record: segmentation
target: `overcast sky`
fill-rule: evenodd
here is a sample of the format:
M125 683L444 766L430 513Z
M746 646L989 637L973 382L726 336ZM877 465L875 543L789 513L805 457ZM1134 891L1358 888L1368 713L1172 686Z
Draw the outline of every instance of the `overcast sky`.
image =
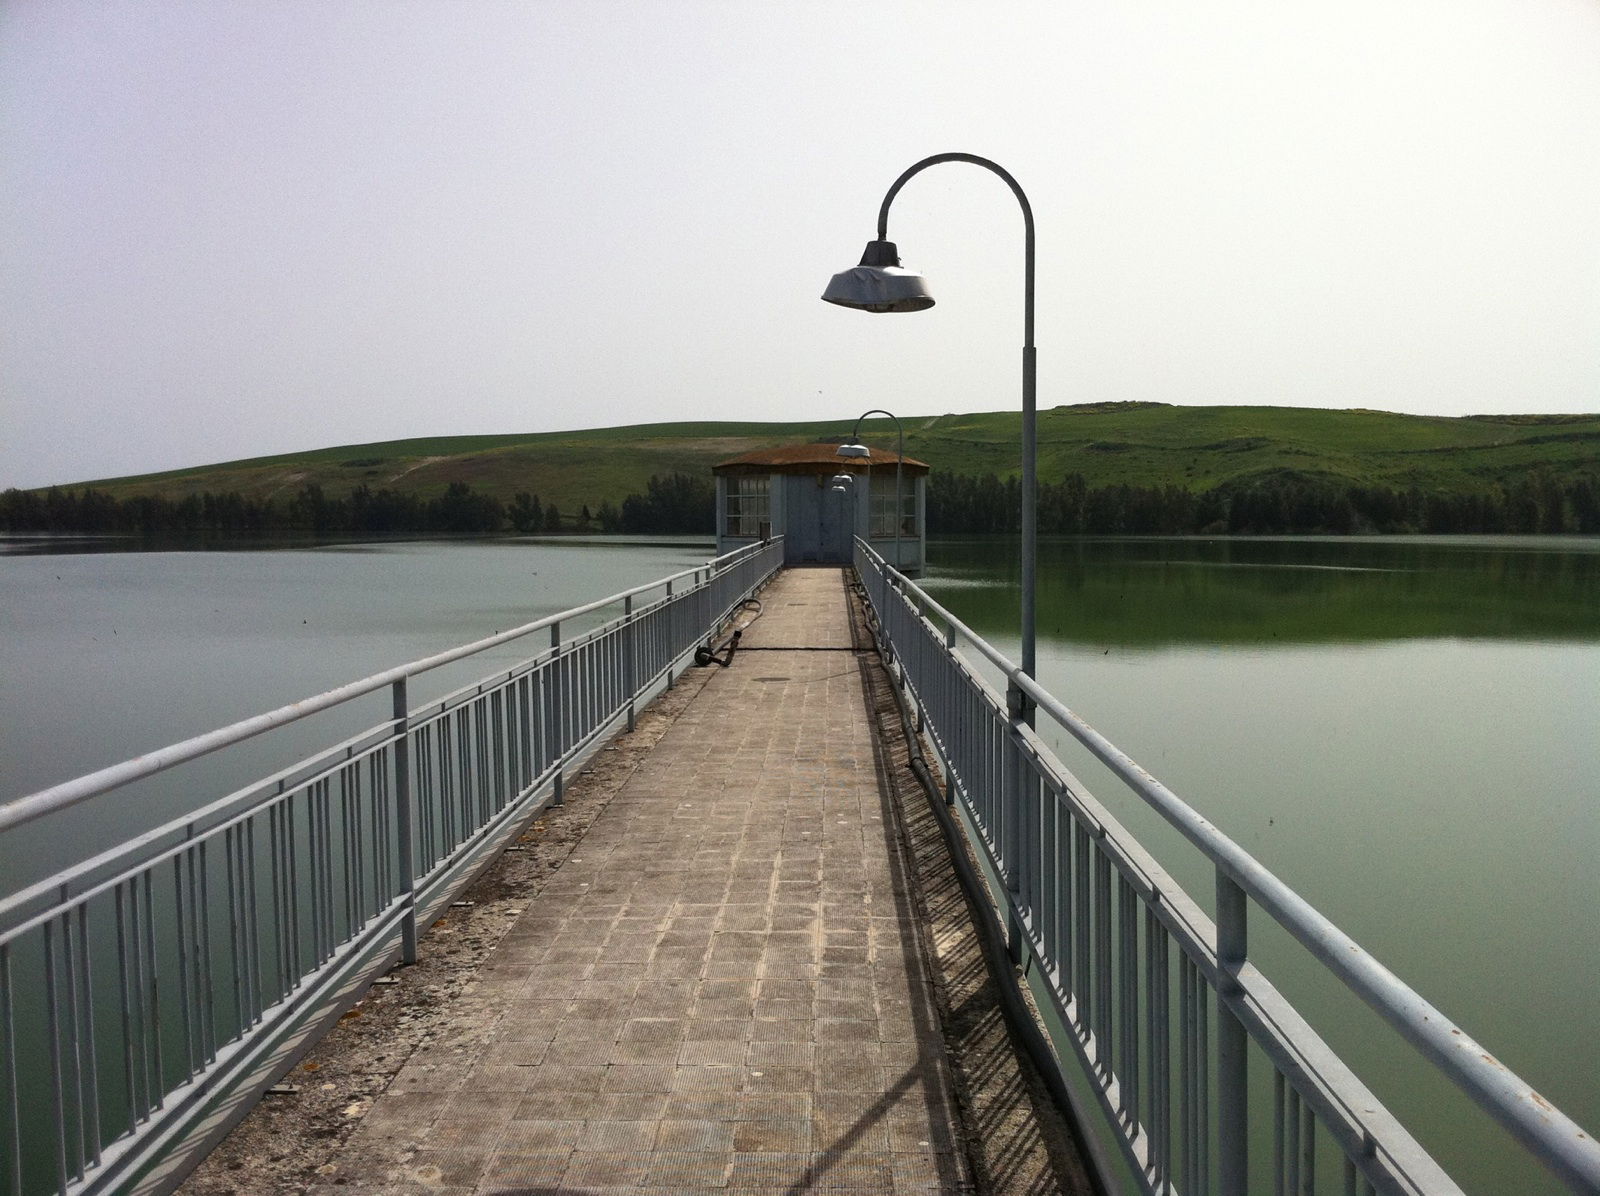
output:
M1020 392L1021 217L1002 182L963 163L934 167L900 193L889 226L907 264L927 272L940 304L919 315L866 316L819 302L827 277L857 260L889 183L919 157L955 149L998 159L1027 190L1037 218L1040 406L1107 400L1363 407L1433 414L1600 411L1600 5L1593 0L1098 0L1020 4L510 0L3 1L0 5L0 486L67 482L339 444L438 434L519 432L688 419L850 419L869 406L920 414L1015 407Z

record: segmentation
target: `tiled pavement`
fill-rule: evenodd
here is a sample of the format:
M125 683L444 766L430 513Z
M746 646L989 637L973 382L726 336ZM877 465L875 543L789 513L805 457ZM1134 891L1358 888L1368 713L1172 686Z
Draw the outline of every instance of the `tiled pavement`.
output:
M729 670L718 670L612 802L490 958L476 988L487 1028L466 1046L419 1050L377 1102L337 1163L339 1182L318 1191L882 1193L970 1191L944 1053L890 812L881 786L839 570L788 570L762 596L764 607Z

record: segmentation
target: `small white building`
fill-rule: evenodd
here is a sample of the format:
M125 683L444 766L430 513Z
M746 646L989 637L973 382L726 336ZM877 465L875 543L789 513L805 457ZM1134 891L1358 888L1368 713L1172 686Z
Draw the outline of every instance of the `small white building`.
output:
M842 564L851 561L853 536L862 536L890 563L911 576L920 575L925 562L925 491L929 465L907 457L900 462L900 504L896 513L896 451L872 446L870 459L840 458L835 443L814 443L758 450L723 461L712 468L716 478L718 555L778 534L785 536L785 564ZM833 490L832 477L841 473L852 475L856 481L842 494ZM898 513L898 559L896 538Z

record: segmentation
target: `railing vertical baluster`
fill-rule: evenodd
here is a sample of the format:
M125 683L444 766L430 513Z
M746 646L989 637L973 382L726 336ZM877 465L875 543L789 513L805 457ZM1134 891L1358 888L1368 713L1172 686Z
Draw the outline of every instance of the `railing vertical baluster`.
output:
M357 928L364 924L367 914L367 852L372 841L367 824L367 814L363 800L363 796L372 796L362 784L360 765L353 764L348 767L351 785L350 818L354 828L354 833L347 827L346 834L352 841L351 868L352 875L348 882L352 900L347 911L346 939L353 936Z
M1285 1077L1275 1066L1273 1072L1274 1085L1273 1102L1273 1190L1274 1196L1284 1196L1286 1173Z
M638 642L637 624L633 618L633 597L630 593L624 600L623 645L623 689L627 696L627 730L632 733L636 728L636 686Z
M0 1064L0 1094L4 1095L0 1108L0 1142L6 1149L1 1153L8 1160L5 1165L7 1191L13 1196L22 1196L22 1144L17 1061L17 1042L11 978L11 944L0 942Z
M131 995L129 1004L134 1036L137 1040L134 1086L136 1093L131 1120L141 1121L160 1099L160 1067L159 1028L152 1013L157 999L156 993L154 936L149 926L153 914L152 871L148 869L129 880L126 899L129 907L128 935L131 963Z
M1003 735L1002 768L1002 801L998 842L1006 889L1009 896L1005 913L1008 952L1013 963L1020 964L1024 952L1023 929L1017 907L1023 888L1024 868L1022 858L1023 761L1017 724L1014 720Z
M1118 994L1120 1109L1126 1127L1137 1125L1140 1088L1140 1045L1138 1003L1139 994L1138 977L1139 954L1138 950L1139 906L1136 892L1127 878L1119 873L1117 879L1118 906L1117 917L1119 936L1117 963L1120 983Z
M245 861L247 946L246 963L246 980L251 1025L259 1020L263 1002L260 950L260 922L257 890L259 861L255 833L257 819L253 817L245 823L244 851Z
M451 712L451 725L454 730L454 759L455 768L451 794L452 826L444 844L446 855L465 841L471 829L472 761L472 712L470 706L460 706Z
M1303 1196L1314 1196L1316 1188L1315 1148L1316 1140L1316 1123L1313 1109L1308 1103L1304 1109L1303 1150Z
M42 930L45 966L46 1028L51 1075L52 1108L54 1115L54 1135L55 1157L59 1191L66 1192L69 1181L67 1162L67 1113L65 1100L62 1053L60 1037L60 1004L57 979L54 918L44 923Z
M1075 924L1074 930L1075 942L1076 974L1073 981L1073 993L1076 999L1077 1029L1084 1035L1091 1031L1094 1010L1091 923L1091 832L1087 826L1075 820L1073 828L1074 850Z
M295 806L293 799L286 796L283 805L283 840L285 855L285 924L288 930L290 968L287 974L287 987L298 986L303 969L299 914L295 898L301 891L299 880L300 871Z
M1194 967L1195 1001L1197 1028L1196 1042L1197 1100L1196 1116L1198 1152L1197 1167L1199 1179L1196 1190L1203 1193L1210 1191L1211 1177L1210 1146L1212 1138L1210 1108L1211 1085L1209 1076L1210 1044L1209 1012L1211 992L1197 963Z
M133 1016L133 984L129 943L130 935L128 903L126 894L127 884L118 883L113 890L119 989L119 1009L122 1040L124 1097L128 1112L127 1129L130 1133L136 1128L138 1117L138 1096L135 1079L134 1032L136 1023Z
M673 581L669 577L665 584L666 611L669 622L663 632L672 643L666 652L667 658L665 676L665 685L668 690L672 690L675 686L675 679L672 665L675 654L671 649L676 646L676 638L671 635L671 621L677 608L673 601Z
M331 799L329 779L323 778L311 786L307 821L311 844L313 945L314 966L323 963L331 953L333 850L329 812Z
M159 960L157 953L154 925L155 909L153 868L143 872L143 910L141 923L143 929L145 958L148 962L148 975L145 981L148 1000L143 1009L145 1022L151 1029L150 1037L142 1045L145 1051L146 1112L162 1106L165 1099L164 1070L164 1056L160 994Z
M391 688L392 701L395 817L397 836L396 849L402 909L401 920L401 962L406 966L418 961L418 936L415 895L416 862L414 845L410 749L410 725L407 679L403 677L394 682Z
M1149 1133L1148 1156L1151 1165L1150 1176L1163 1192L1170 1188L1171 1111L1170 998L1170 960L1167 934L1156 911L1160 895L1155 893L1146 914L1147 991L1146 1002L1147 1036L1150 1043L1146 1121Z
M564 769L563 699L560 673L564 663L561 652L560 623L556 621L550 628L550 655L546 671L548 716L551 733L549 740L552 762L555 766L551 804L556 807L564 804Z
M1104 832L1103 826L1092 847L1094 893L1093 902L1093 943L1095 1010L1093 1025L1100 1073L1107 1081L1116 1074L1116 1044L1113 1029L1113 903L1110 860L1101 842Z
M271 860L270 893L274 933L275 961L277 972L276 990L281 993L292 983L290 966L289 943L286 913L287 859L283 843L285 832L284 799L278 799L268 809L269 853Z
M454 717L453 712L430 721L430 739L431 757L428 821L431 833L430 851L418 867L418 873L424 873L449 851L454 833L454 746L451 731Z
M486 699L478 704L478 786L479 802L474 832L488 823L501 807L505 786L502 733L503 719L503 691L497 688L488 693Z
M1286 1118L1288 1131L1286 1147L1287 1175L1286 1187L1291 1196L1299 1196L1301 1189L1301 1134L1300 1097L1298 1091L1291 1085L1289 1089Z
M1195 1160L1194 1091L1194 1037L1195 1033L1193 968L1187 954L1180 947L1179 968L1179 1012L1178 1019L1179 1041L1179 1085L1178 1090L1179 1124L1180 1186L1186 1193L1196 1190Z
M1027 913L1034 935L1039 934L1039 904L1041 790L1040 779L1030 755L1023 744L1019 743L1018 760L1021 784L1020 823L1018 830L1019 860L1021 865L1020 886L1023 908Z
M86 899L78 907L78 973L82 1027L78 1037L82 1054L84 1079L81 1090L89 1159L97 1166L101 1160L101 1128L97 1044L94 1024L93 981L88 922L88 903Z
M213 987L212 946L210 930L210 902L208 874L208 840L201 838L194 849L198 878L194 891L197 895L196 945L197 995L199 1002L199 1022L202 1038L203 1060L208 1063L215 1057L216 1041L213 1007Z
M427 720L416 731L415 797L413 801L414 837L420 837L422 851L412 866L419 875L429 870L442 854L440 843L445 831L447 808L444 791L448 778L448 747L445 721L442 717Z
M1065 998L1071 998L1075 987L1075 963L1078 947L1075 941L1075 928L1077 905L1074 886L1074 847L1078 824L1078 817L1069 804L1062 800L1058 825L1057 862L1058 938L1058 988Z
M241 915L242 893L239 875L241 868L237 840L242 828L232 826L225 828L223 837L224 849L225 882L229 931L232 991L237 1025L244 1027L248 1020L244 991L245 983L242 971L242 944Z
M1061 804L1060 796L1053 786L1046 785L1042 788L1040 810L1041 816L1039 884L1039 924L1035 929L1052 969L1059 967L1061 956L1060 948L1059 831Z
M71 1076L70 1094L75 1115L75 1133L72 1139L72 1175L83 1175L86 1155L87 1124L84 1075L83 1045L81 1039L81 1018L76 939L73 923L73 909L69 907L61 913L61 960L64 973L61 984L66 1000L62 1021L66 1039L65 1065Z
M1237 976L1247 959L1247 896L1242 888L1219 867L1216 871L1216 952L1220 983L1217 1002L1218 1108L1218 1138L1219 1185L1222 1196L1243 1196L1248 1186L1248 1034L1226 1000L1240 992Z
M188 919L186 909L183 871L184 855L173 856L174 876L174 905L178 962L177 998L184 1037L185 1078L192 1076L197 1068L190 979L191 960L190 956Z
M512 718L514 723L515 763L517 774L513 787L516 794L523 794L534 776L532 737L533 733L531 691L531 674L524 673L516 679L513 690Z

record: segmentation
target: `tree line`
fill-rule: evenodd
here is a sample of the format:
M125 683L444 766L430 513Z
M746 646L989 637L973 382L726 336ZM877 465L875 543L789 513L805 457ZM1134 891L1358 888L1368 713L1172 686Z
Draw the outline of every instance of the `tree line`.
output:
M606 501L593 511L586 505L568 512L530 492L516 493L509 503L457 481L433 498L360 485L344 497L329 496L316 484L306 484L286 498L251 498L235 492L192 494L179 499L156 496L118 498L93 488L28 491L9 489L0 494L0 531L129 535L155 538L204 536L247 537L286 534L383 536L407 534L474 535L508 531L524 534L610 533L703 534L714 529L714 486L710 479L676 473L663 477L651 476L645 494L629 494L618 507Z
M362 486L338 498L309 483L286 498L247 498L235 492L119 498L92 488L0 492L0 531L161 536L247 537L280 534L345 535L564 533L709 534L715 529L714 484L709 478L674 473L650 478L645 493L627 495L620 504L566 511L530 492L517 493L509 503L457 481L433 498ZM1591 477L1564 481L1537 467L1526 478L1480 491L1462 492L1363 486L1288 471L1196 492L1177 485L1089 487L1080 473L1039 482L1038 530L1045 534L1548 533L1600 534L1600 483ZM1013 477L935 473L927 481L927 521L930 534L1005 534L1020 530L1020 483Z
M1040 481L1037 500L1038 531L1049 534L1152 535L1225 534L1600 533L1600 483L1589 477L1565 482L1536 467L1525 479L1483 491L1459 492L1354 485L1331 479L1286 472L1229 483L1199 493L1173 484L1146 487L1123 484L1090 488L1081 474L1068 474L1058 482ZM989 534L1018 532L1020 523L1020 482L992 475L931 474L927 486L927 522L930 534Z

